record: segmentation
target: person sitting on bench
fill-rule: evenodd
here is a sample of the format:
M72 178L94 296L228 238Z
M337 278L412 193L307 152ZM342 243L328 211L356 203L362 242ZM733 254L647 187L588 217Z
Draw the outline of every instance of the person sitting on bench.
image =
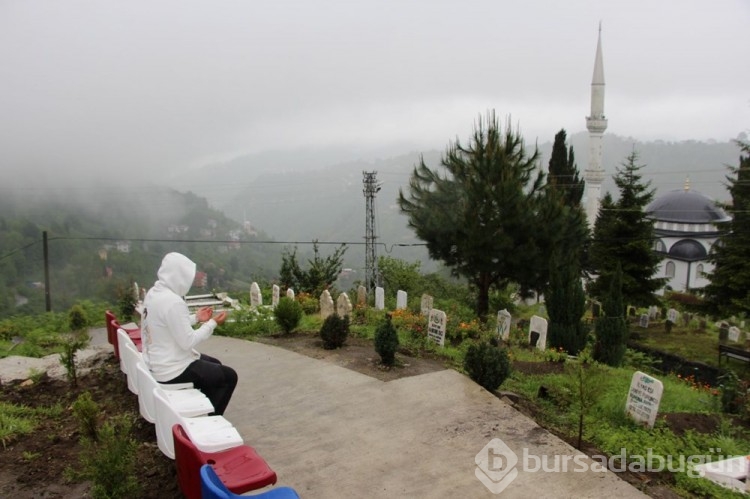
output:
M195 347L210 336L218 325L223 324L227 313L223 311L214 316L210 307L201 308L194 315L190 314L187 304L182 297L186 295L192 285L196 272L196 264L180 253L171 252L164 257L157 274L158 279L146 295L143 302L142 339L144 360L156 381L169 384L190 382L207 396L213 405L216 415L223 415L238 381L237 373L231 367L225 366L217 359L198 352ZM192 327L197 323L202 323L196 330Z

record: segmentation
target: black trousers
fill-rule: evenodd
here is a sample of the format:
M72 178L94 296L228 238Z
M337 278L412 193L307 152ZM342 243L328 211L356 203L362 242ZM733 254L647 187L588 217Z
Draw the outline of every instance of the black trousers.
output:
M200 358L192 363L178 376L167 382L169 384L190 382L208 397L214 407L214 415L223 415L230 400L238 380L236 372L230 367L222 365L219 360L201 353Z

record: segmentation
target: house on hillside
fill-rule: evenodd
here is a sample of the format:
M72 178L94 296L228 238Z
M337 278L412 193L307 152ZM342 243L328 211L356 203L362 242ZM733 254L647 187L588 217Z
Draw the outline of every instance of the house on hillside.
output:
M654 250L663 257L655 276L668 279L664 289L684 292L706 286L709 282L706 275L713 271L713 265L707 260L711 248L716 242L723 223L731 220L724 210L711 198L691 189L687 180L684 189L671 191L654 199L646 208L647 215L654 221Z

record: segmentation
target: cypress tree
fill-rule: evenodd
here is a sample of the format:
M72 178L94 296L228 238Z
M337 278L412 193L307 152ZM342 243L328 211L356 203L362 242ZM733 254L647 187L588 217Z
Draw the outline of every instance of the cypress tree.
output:
M595 360L611 366L620 366L625 355L628 333L628 327L625 317L625 307L623 303L622 284L622 268L618 265L609 283L610 287L603 299L603 315L598 318L595 323L596 339L594 354Z
M584 180L580 178L579 172L575 163L574 151L572 145L568 148L566 142L566 131L562 128L555 136L551 155L549 163L549 184L555 187L561 193L565 205L570 206L579 206L584 192Z
M572 258L561 259L556 255L551 259L550 270L550 280L549 291L545 297L545 301L550 321L548 331L548 342L551 347L562 348L572 355L576 355L585 347L588 329L582 320L585 310L585 299L578 262Z

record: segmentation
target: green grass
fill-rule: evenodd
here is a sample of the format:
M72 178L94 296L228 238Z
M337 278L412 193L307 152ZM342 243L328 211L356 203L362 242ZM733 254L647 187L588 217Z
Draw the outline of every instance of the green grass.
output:
M32 408L25 406L7 403L0 401L0 442L4 448L10 442L24 435L31 433L36 427L40 418L47 418L59 416L64 409L58 405L42 408Z
M637 337L633 342L647 347L674 354L683 358L713 366L718 366L718 352L719 340L718 331L708 328L705 332L693 327L673 327L671 333L667 334L664 329L664 324L660 323L653 323L646 329L631 325L631 330Z

